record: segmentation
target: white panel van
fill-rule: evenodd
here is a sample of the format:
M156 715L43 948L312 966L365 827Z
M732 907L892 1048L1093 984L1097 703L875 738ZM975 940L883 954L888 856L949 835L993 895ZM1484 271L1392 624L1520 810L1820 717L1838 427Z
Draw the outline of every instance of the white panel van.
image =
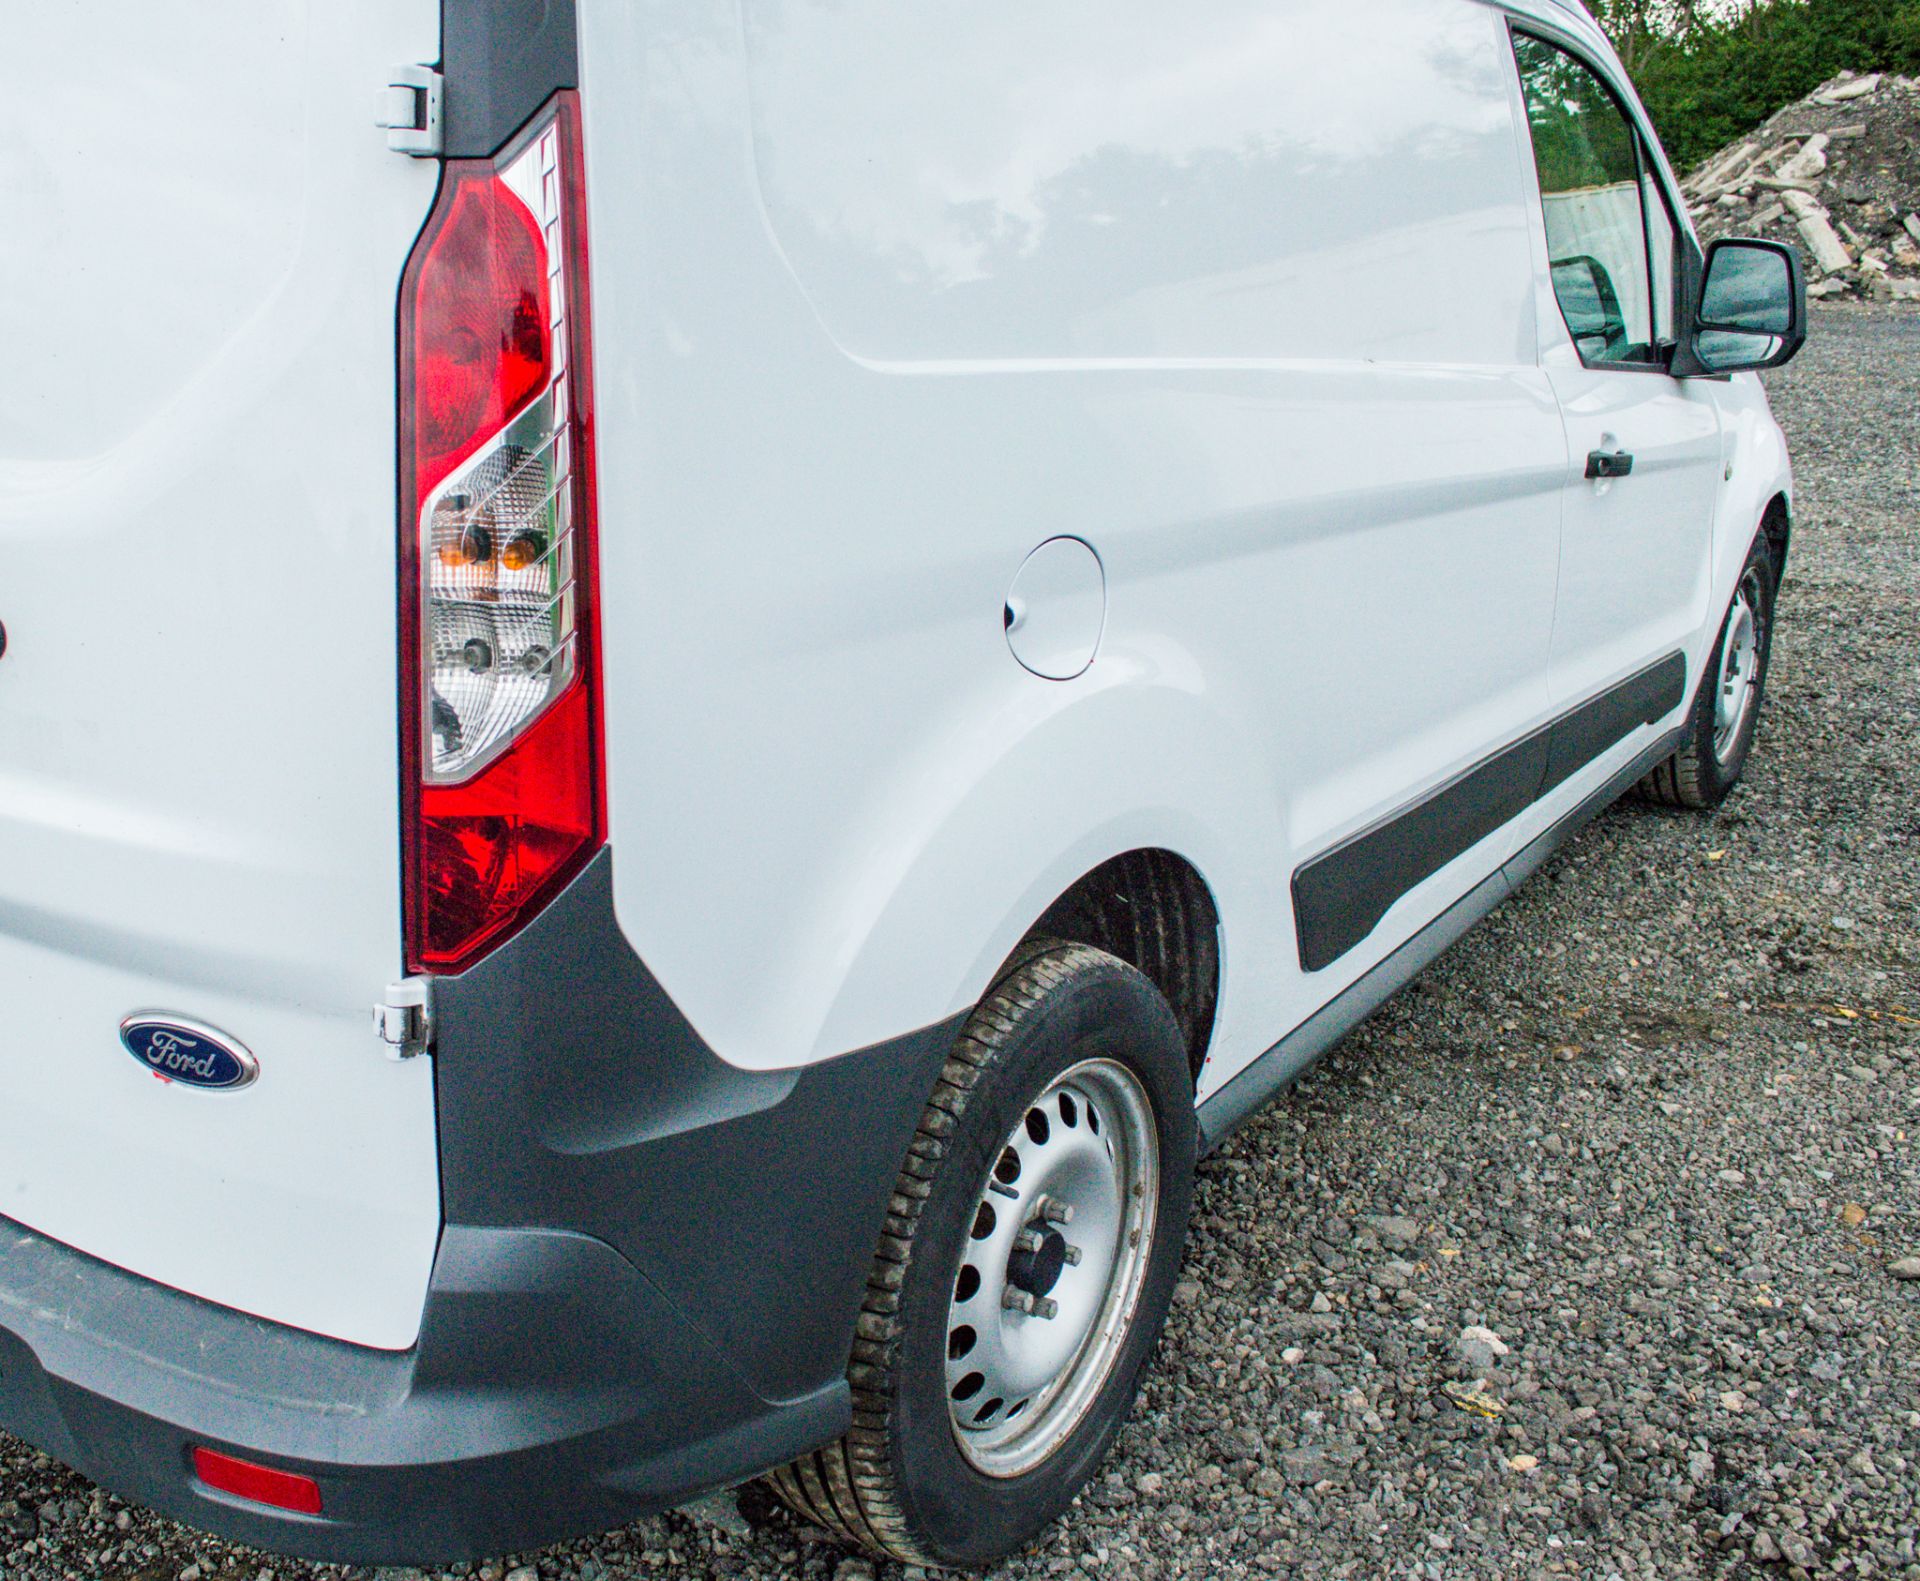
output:
M1625 790L1708 809L1733 788L1754 737L1791 517L1790 463L1757 379L1805 338L1805 283L1791 254L1759 242L1695 243L1668 164L1602 33L1572 0L1066 0L934 7L856 0L278 0L248 7L20 7L0 67L0 1005L0 1425L114 1489L239 1540L341 1562L456 1560L598 1529L765 1473L793 1508L872 1550L943 1567L989 1563L1058 1516L1113 1442L1164 1319L1181 1257L1195 1163Z

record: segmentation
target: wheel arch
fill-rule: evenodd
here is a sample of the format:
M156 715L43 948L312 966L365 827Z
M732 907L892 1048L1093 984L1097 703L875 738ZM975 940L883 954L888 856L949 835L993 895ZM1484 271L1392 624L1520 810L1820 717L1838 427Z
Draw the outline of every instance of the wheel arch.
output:
M1787 494L1784 490L1775 494L1762 512L1761 525L1767 536L1772 553L1776 588L1783 579L1788 561L1793 527L1791 504Z
M1281 865L1281 855L1259 849L1279 835L1272 794L1250 727L1187 687L1114 673L1105 686L1036 694L1044 705L987 751L960 760L945 751L917 777L941 785L944 803L896 797L892 807L917 811L834 899L843 910L828 931L851 944L837 964L814 1042L815 1059L954 1014L980 1001L1022 941L1042 931L1109 950L1138 968L1166 994L1187 1034L1194 1070L1221 1043L1228 984L1226 938L1232 932L1257 959L1265 935L1285 922L1256 876ZM898 1024L875 1024L876 1009Z
M1784 572L1792 522L1793 475L1785 435L1772 415L1759 382L1738 377L1715 391L1725 432L1727 475L1716 514L1710 612L1715 631L1757 530L1765 530L1774 549L1776 573Z
M1187 1043L1190 1072L1197 1084L1209 1050L1217 1017L1221 968L1220 919L1212 890L1197 866L1180 854L1160 847L1120 852L1082 875L1048 907L1025 936L1055 938L1097 947L1128 963L1148 978L1168 1001Z

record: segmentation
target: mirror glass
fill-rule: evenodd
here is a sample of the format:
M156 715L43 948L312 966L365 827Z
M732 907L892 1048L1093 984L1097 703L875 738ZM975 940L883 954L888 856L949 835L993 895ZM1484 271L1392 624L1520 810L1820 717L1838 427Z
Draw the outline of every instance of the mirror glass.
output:
M1750 349L1757 337L1783 337L1792 332L1794 308L1792 277L1787 258L1773 249L1731 242L1716 248L1710 261L1702 295L1701 322L1720 330L1748 331L1753 333L1728 337L1742 342ZM1701 336L1703 355L1713 335Z

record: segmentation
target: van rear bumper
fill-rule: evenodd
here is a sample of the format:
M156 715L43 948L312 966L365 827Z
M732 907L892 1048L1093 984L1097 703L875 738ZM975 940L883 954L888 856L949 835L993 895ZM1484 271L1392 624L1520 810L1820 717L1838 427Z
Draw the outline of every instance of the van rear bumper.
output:
M632 1265L603 1242L568 1232L449 1229L440 1249L419 1345L405 1354L364 1349L245 1316L117 1270L0 1219L0 1425L113 1490L231 1539L314 1558L355 1563L442 1562L510 1551L616 1525L740 1479L830 1440L845 1428L850 1410L844 1380L783 1403L765 1401ZM321 1487L323 1514L307 1518L240 1501L199 1484L190 1467L195 1444L311 1475Z
M726 1065L704 1044L626 941L612 912L611 853L603 850L524 932L463 975L435 980L433 1051L444 1223L416 1346L406 1353L366 1349L247 1316L120 1271L0 1217L0 1425L114 1490L233 1539L318 1559L354 1563L441 1563L494 1555L610 1527L744 1479L833 1440L852 1419L846 1371L858 1311L898 1169L963 1017L797 1071L751 1072ZM322 1488L322 1516L287 1515L204 1488L190 1471L193 1444L311 1475Z

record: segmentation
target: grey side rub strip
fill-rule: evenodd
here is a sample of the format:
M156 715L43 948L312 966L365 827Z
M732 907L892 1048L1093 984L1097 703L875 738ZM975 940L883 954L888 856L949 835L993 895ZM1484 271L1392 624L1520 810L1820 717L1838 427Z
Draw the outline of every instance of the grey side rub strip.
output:
M1652 743L1600 788L1515 855L1498 870L1235 1077L1199 1107L1202 1153L1212 1152L1366 1018L1427 967L1540 869L1557 849L1679 747L1685 731L1676 729Z
M1292 882L1300 955L1307 971L1322 970L1365 939L1401 896L1520 814L1639 727L1657 723L1685 700L1685 655L1675 652L1501 751L1416 802L1298 868Z

